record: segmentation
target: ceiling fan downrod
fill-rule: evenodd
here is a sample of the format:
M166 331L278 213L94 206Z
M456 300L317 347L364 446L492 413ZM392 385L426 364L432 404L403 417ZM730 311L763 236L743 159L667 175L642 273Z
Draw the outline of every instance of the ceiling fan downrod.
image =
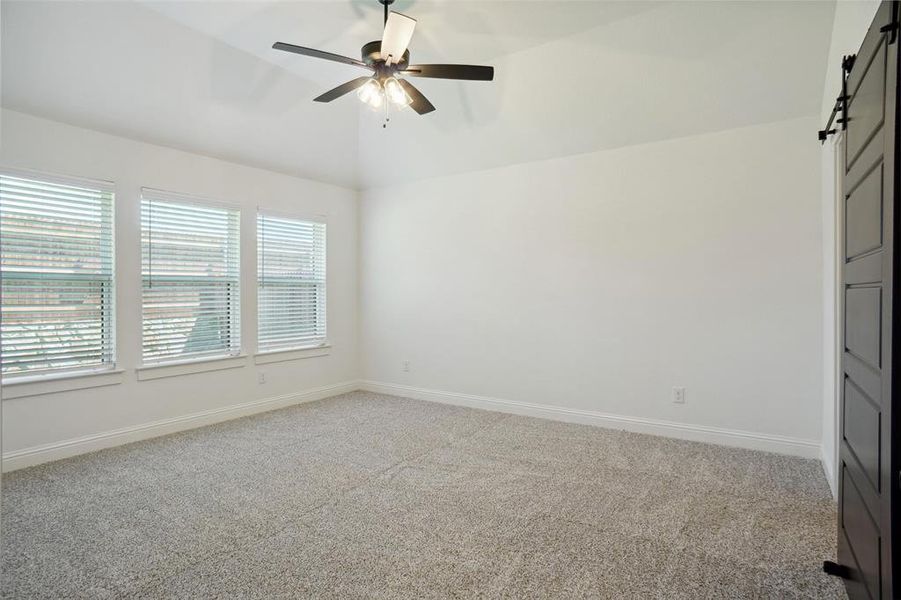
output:
M389 13L389 6L394 3L395 0L378 0L379 3L383 5L384 9L384 21L383 25L387 24Z

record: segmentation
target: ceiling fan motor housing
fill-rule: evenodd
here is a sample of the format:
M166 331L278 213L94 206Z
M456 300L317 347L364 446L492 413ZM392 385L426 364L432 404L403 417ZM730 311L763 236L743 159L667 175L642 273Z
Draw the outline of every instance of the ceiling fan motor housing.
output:
M364 63L375 68L377 73L381 75L389 76L395 72L405 69L408 65L410 55L409 50L406 50L400 60L393 63L389 67L385 65L385 60L381 55L381 40L376 40L365 44L361 49L361 56Z

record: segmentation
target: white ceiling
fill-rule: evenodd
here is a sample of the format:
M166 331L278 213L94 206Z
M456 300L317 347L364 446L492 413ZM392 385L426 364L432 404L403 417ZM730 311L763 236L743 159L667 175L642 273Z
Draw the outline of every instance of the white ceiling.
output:
M371 186L436 175L467 171L816 114L821 100L834 8L833 2L666 2L398 0L393 8L419 19L411 50L413 62L452 62L495 65L497 78L491 83L411 79L439 109L423 118L408 110L394 115L388 128L351 95L326 105L310 102L319 93L362 74L354 67L272 51L273 41L285 41L356 57L362 44L380 37L381 7L373 0L202 2L57 2L6 0L2 4L2 103L9 108L226 159L353 187Z

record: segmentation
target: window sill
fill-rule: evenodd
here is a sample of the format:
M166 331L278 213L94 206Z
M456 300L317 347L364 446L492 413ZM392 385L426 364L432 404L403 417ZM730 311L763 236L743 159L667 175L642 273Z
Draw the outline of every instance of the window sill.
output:
M247 355L242 354L235 356L208 358L148 365L136 369L137 379L142 381L214 371L244 367L247 363Z
M18 398L100 387L121 384L124 379L124 369L107 369L88 371L30 376L8 379L2 382L2 396L5 401Z
M297 360L316 357L325 356L330 354L331 346L327 344L326 345L284 350L277 350L258 353L254 355L254 363L258 365Z

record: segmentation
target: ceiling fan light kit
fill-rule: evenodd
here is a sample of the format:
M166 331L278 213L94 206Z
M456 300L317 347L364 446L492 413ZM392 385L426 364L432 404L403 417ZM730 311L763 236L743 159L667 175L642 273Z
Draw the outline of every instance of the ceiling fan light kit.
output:
M385 107L386 115L389 106L400 108L409 106L421 116L434 111L435 107L420 91L402 76L462 80L493 81L494 69L490 66L447 64L433 64L411 65L408 47L416 26L416 20L388 9L395 0L378 0L384 7L384 27L382 39L366 43L361 49L361 60L314 49L276 41L274 49L355 66L371 71L371 75L360 77L328 91L313 100L317 102L330 102L354 90L361 101L374 110Z
M381 107L383 103L384 95L382 87L378 81L370 78L365 84L360 87L357 93L360 100L374 109L377 109Z
M413 101L405 91L396 77L390 77L385 80L383 85L386 96L393 105L400 107L408 106Z

